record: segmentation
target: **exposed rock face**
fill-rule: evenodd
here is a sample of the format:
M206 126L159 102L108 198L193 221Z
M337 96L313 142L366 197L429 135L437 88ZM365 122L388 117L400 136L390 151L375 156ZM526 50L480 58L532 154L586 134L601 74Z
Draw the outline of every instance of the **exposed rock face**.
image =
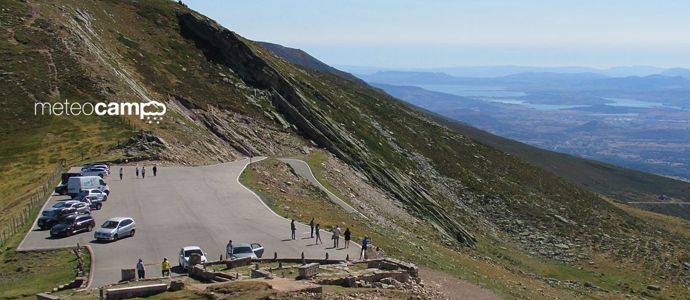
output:
M371 156L363 143L341 128L340 124L331 119L328 114L310 103L326 98L315 91L309 91L316 94L315 99L308 99L298 86L294 78L286 78L250 48L247 43L232 32L205 18L190 12L178 12L178 19L182 35L194 41L209 59L228 66L246 83L256 88L269 91L272 104L305 136L331 152L346 162L360 168L378 185L383 187L397 198L402 200L415 215L431 218L429 221L446 235L472 247L476 241L473 235L455 220L444 213L444 208L431 198L430 193L419 184L415 184L409 177L386 165L375 157ZM207 124L213 129L218 122L207 120ZM243 149L239 151L253 153L255 149Z

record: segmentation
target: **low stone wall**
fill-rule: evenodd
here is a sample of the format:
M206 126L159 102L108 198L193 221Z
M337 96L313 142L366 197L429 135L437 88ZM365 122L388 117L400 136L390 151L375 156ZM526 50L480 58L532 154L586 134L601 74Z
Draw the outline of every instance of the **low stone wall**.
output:
M203 268L199 265L196 265L189 268L188 273L190 277L203 281L210 282L224 282L237 279L235 276L226 273L220 272L208 271Z
M346 262L345 260L327 259L312 259L304 258L306 259L298 258L260 258L258 259L253 259L254 262L281 262L285 263L304 264L316 263L321 265L325 265L340 264Z
M350 276L338 278L330 279L324 279L319 281L318 284L325 285L336 285L346 287L357 287L357 281L374 282L378 282L385 278L391 278L403 283L410 280L410 274L405 271L377 271L372 274L365 274L357 276Z
M168 285L164 283L154 284L148 285L106 289L105 292L105 300L114 300L134 298L142 297L146 297L160 293L164 292L168 289Z
M318 274L319 272L320 265L317 263L311 263L309 264L303 265L298 267L299 276L300 278L305 279L311 278Z
M408 263L400 261L395 259L389 258L385 258L383 259L369 260L365 262L368 268L375 268L383 270L403 270L407 272L410 276L414 277L418 277L418 267L412 263Z
M248 257L244 258L231 260L221 260L202 263L205 266L224 265L229 269L245 266L250 265L252 261L252 259Z

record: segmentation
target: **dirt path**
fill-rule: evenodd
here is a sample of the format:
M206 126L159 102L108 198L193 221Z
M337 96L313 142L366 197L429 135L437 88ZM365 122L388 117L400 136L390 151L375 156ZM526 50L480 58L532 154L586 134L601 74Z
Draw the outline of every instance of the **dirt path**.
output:
M460 300L499 300L503 298L487 289L450 275L445 273L424 268L419 268L420 275L426 286L432 287L440 291L449 299Z

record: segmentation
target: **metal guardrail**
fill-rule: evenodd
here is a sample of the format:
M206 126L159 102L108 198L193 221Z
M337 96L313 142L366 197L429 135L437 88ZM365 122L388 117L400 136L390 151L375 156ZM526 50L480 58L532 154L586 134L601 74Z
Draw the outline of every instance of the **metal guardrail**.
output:
M4 245L8 240L22 229L27 222L33 222L35 215L42 207L49 197L53 193L53 189L57 182L56 180L61 180L61 175L65 167L65 160L61 159L57 164L56 170L50 175L47 182L40 187L30 196L26 200L23 204L24 207L18 212L9 217L9 220L2 225L0 225L0 246Z

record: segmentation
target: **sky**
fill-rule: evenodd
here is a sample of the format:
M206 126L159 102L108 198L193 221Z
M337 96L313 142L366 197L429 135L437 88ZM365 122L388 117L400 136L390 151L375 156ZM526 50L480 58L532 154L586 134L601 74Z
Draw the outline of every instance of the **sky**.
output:
M249 39L270 42L304 50L328 64L336 66L366 66L388 68L432 68L472 66L517 65L524 66L581 66L601 68L624 66L690 67L690 0L485 0L344 0L338 1L316 0L263 0L245 1L189 0L185 2L189 7L210 17L229 29Z

